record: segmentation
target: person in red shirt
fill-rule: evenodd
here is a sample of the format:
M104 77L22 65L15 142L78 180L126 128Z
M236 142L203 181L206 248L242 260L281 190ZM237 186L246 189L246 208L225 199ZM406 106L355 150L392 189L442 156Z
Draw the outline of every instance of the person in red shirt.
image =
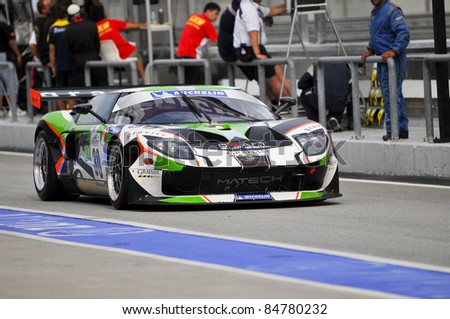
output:
M137 70L143 81L145 78L145 72L142 60L139 55L136 45L122 37L121 32L130 29L146 28L148 23L141 23L118 20L108 19L107 20L103 5L101 4L91 6L89 13L89 19L96 22L99 35L100 41L109 40L113 41L118 49L121 58L125 59L131 56L138 58L137 65Z
M185 25L180 38L176 55L176 58L181 59L200 59L204 57L208 40L216 44L217 44L218 35L213 24L219 16L221 9L219 5L213 2L211 2L206 4L202 14L192 14L187 21ZM186 84L199 84L204 82L204 76L202 68L203 67L195 66L189 67L185 67L185 75Z

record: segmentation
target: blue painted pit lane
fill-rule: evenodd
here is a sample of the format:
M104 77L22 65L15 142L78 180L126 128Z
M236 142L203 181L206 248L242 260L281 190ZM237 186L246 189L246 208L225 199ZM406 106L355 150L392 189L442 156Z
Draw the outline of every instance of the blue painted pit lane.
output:
M232 240L194 235L117 223L23 211L0 209L0 231L22 234L48 239L60 240L75 244L85 244L108 248L115 248L142 253L228 267L267 274L320 283L360 289L415 298L450 298L450 273L389 264L327 254Z

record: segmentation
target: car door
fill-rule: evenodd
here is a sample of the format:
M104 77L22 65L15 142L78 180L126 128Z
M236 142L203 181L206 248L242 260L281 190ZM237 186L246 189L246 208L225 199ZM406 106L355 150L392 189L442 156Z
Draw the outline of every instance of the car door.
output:
M95 97L88 103L92 105L92 110L106 121L103 121L90 113L86 114L78 114L75 118L76 124L67 138L67 152L71 160L70 164L72 175L76 180L77 186L86 193L93 194L103 194L106 190L106 171L107 149L107 135L105 131L109 125L106 122L117 99L119 94L115 93L106 93Z

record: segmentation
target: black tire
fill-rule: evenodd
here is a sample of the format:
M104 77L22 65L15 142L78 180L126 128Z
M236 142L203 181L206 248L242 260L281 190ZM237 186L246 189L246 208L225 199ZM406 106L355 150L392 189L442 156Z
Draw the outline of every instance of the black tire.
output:
M59 180L55 168L55 164L51 155L47 134L43 131L41 131L36 139L33 157L33 177L35 188L40 199L44 201L48 201L65 199L69 196L66 189L62 185Z
M107 167L107 175L108 193L110 201L113 207L119 210L124 209L128 206L127 200L128 192L128 184L129 174L126 168L123 148L119 140L115 140L109 147Z

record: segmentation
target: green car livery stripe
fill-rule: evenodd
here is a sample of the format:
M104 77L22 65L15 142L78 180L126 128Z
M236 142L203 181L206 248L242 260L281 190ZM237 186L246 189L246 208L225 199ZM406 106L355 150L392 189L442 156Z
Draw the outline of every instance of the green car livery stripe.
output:
M205 203L209 201L202 196L187 196L185 197L177 197L167 198L159 200L161 202L169 203L173 203L184 204L182 203L191 204L196 204Z
M156 159L155 165L154 169L157 170L166 170L166 169L170 171L181 171L184 167L184 165L176 162L160 155L158 155Z
M316 191L311 192L307 192L303 191L305 192L301 192L301 197L299 198L303 200L310 199L316 199L320 198L324 196L324 192L318 191L320 192L314 192Z

